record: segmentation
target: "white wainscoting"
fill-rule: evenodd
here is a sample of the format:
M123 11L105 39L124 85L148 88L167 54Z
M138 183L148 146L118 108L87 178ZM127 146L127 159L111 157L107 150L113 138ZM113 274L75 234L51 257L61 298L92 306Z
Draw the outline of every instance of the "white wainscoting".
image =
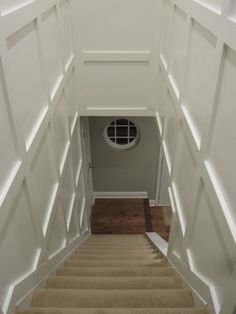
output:
M156 73L159 38L160 29L159 26L160 2L153 0L148 1L142 0L129 0L124 3L118 0L113 1L105 0L100 1L72 0L73 13L74 35L76 46L78 68L80 73L78 82L79 82L78 88L80 92L80 109L81 115L90 116L154 116L155 114L157 71Z
M0 304L2 313L13 313L15 304L23 298L79 244L86 236L89 230L85 200L82 160L79 125L77 85L71 26L70 3L66 0L48 0L34 1L13 0L9 1L1 1L0 34L0 146L1 153L0 172L0 271L1 275L0 286Z
M234 291L236 287L232 280L236 275L236 223L235 206L236 202L235 185L236 178L234 164L236 157L235 117L236 113L236 91L235 87L236 75L236 38L235 1L209 0L204 1L174 0L162 0L162 28L159 73L159 98L156 109L156 116L164 153L168 167L170 182L169 192L173 210L173 216L168 254L171 261L182 273L197 292L208 304L212 313L230 314L234 312L235 298L229 291Z

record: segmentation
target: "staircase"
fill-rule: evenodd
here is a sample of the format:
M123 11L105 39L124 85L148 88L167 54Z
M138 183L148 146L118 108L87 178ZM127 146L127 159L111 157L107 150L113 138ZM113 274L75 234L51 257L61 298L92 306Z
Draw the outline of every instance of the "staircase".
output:
M173 314L206 314L209 312L204 308L195 308L192 291L183 287L181 280L163 257L145 236L139 235L132 236L120 235L100 235L98 236L92 236L85 242L80 247L65 264L62 268L58 269L56 275L48 278L45 288L36 291L33 295L30 308L26 309L17 309L17 314Z

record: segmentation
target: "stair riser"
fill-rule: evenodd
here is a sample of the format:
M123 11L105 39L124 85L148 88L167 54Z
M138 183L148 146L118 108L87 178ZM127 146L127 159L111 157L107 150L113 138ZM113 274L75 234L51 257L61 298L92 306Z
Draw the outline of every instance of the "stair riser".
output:
M109 235L104 236L101 234L96 234L98 235L88 237L90 238L87 240L90 241L107 240L105 241L114 240L112 241L117 240L123 241L126 240L132 241L133 240L146 241L149 239L146 236L142 235L136 235L132 234L124 235L126 234L117 235L119 234Z
M107 244L111 243L112 244L116 243L125 244L129 243L134 244L132 243L141 244L150 244L150 242L146 239L131 239L133 240L127 239L122 239L116 238L118 239L99 239L87 240L86 242L87 244L92 243L98 243Z
M96 242L89 242L85 244L88 246L99 246L99 245L104 247L111 246L116 247L120 246L127 247L140 248L138 247L145 248L150 247L150 242L146 242L132 241L133 242L127 241L123 242L117 241L118 242L110 241L106 242L102 241L103 242L100 241Z
M72 260L76 259L80 260L78 259L100 260L128 260L143 259L141 260L152 259L150 260L161 258L161 255L159 254L149 254L145 255L131 254L115 254L111 255L107 254L101 255L103 254L98 255L78 253L78 254L73 255L71 258Z
M104 249L109 250L122 250L126 251L133 250L148 250L153 249L155 248L151 245L129 245L121 244L111 245L113 244L105 245L99 245L101 244L93 245L95 244L91 245L90 244L86 245L82 245L79 247L79 251L81 249L89 249L100 250Z
M57 271L57 275L76 276L137 276L135 277L142 276L170 276L174 275L174 273L172 269L168 267L162 266L158 267L127 267L129 268L119 267L121 268L113 267L109 268L109 267L104 268L98 267L91 268L82 267L84 268L66 267L62 268Z
M142 249L137 250L128 249L130 250L125 250L121 248L114 249L116 248L108 249L110 248L103 249L95 248L97 249L82 248L78 250L77 249L76 253L91 254L153 254L157 253L157 250L155 249L146 249L142 250Z
M70 267L104 267L106 266L111 267L126 266L124 267L145 266L152 266L154 267L159 266L163 266L167 264L166 261L159 259L155 260L148 260L144 261L140 260L93 260L71 260L65 263L64 265Z
M122 234L118 235L120 234L109 235L111 236L107 235L103 236L102 234L99 234L90 236L88 240L90 241L93 240L102 240L100 239L107 240L121 240L121 241L126 239L131 241L132 240L148 240L148 238L144 235L126 234L128 235Z

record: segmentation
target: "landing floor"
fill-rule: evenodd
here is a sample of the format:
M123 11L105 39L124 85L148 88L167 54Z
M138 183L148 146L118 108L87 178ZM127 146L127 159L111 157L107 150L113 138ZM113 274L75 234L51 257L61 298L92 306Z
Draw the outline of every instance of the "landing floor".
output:
M93 234L143 234L146 232L156 232L167 241L169 237L170 221L164 207L150 207L149 204L148 199L96 199L92 212L91 226Z

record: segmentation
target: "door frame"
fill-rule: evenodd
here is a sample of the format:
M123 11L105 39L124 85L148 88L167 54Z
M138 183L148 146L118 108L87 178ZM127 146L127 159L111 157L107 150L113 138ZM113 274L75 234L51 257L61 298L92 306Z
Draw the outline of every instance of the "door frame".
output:
M80 127L81 139L82 161L82 165L84 172L84 183L86 198L86 206L88 207L89 217L90 219L91 213L91 209L94 203L93 188L93 183L92 170L90 141L89 122L89 117L80 117Z

